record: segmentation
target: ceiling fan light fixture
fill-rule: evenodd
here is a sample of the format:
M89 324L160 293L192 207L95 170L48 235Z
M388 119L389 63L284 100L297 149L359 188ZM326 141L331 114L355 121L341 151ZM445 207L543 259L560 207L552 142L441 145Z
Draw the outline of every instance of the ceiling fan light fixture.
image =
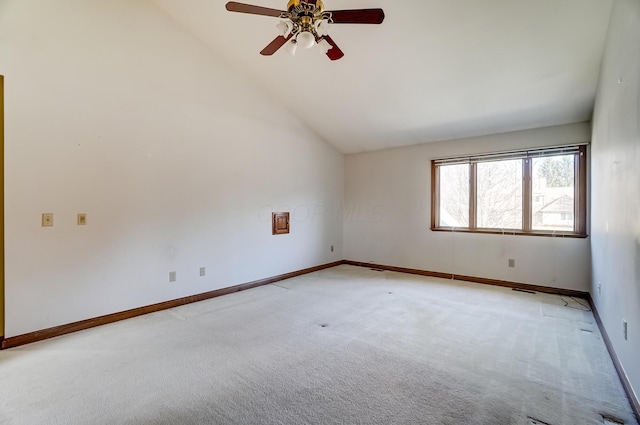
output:
M320 40L319 40L317 44L319 49L325 54L330 50L333 46L329 43L323 38Z
M277 30L281 33L282 33L284 37L288 37L291 33L293 29L293 24L289 21L280 21L276 26Z
M329 35L329 26L336 24L381 24L385 17L384 12L381 8L354 9L326 11L322 0L288 0L286 11L233 1L226 2L226 11L279 18L282 22L277 25L279 35L259 53L264 56L271 56L280 49L284 47L290 54L295 55L298 45L305 49L309 49L315 44L319 44L331 61L339 60L345 55Z
M319 36L324 36L328 35L329 24L328 20L324 19L322 20L318 20L315 25L315 27L316 31Z
M311 32L307 31L301 31L296 38L296 40L297 44L302 48L307 49L311 48L315 43L315 37Z
M295 56L295 55L297 48L297 43L295 39L292 39L286 44L285 49L291 56Z

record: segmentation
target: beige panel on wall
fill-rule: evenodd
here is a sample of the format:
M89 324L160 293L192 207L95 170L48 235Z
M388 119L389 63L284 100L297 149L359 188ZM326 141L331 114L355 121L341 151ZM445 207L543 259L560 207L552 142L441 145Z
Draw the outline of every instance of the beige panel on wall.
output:
M4 77L0 74L0 337L4 336Z

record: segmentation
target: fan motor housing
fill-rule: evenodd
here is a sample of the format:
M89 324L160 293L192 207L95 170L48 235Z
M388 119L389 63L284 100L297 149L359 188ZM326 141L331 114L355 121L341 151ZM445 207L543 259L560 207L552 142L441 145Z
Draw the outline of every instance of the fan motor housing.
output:
M290 12L295 8L303 4L311 5L315 5L316 11L320 12L324 11L324 6L321 0L289 0L287 7L287 10Z

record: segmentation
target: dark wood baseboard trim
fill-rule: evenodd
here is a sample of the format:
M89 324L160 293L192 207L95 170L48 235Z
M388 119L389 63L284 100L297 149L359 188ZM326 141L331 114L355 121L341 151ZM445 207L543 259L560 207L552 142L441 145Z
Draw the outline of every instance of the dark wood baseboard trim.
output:
M424 270L400 267L348 260L344 260L343 263L356 266L372 268L424 276L458 280L476 283L520 289L559 295L570 296L587 299L589 295L587 292L558 288L514 282L485 278L447 273L428 271Z
M561 288L549 287L545 286L498 280L494 279L484 278L454 274L453 279L458 280L505 287L552 294L559 295L568 296L586 299L589 296L587 292Z
M448 279L451 279L452 274L445 273L435 272L417 269L413 269L393 266L383 265L372 263L368 263L350 260L344 260L343 263L345 264L369 268L385 270L418 275Z
M168 301L89 319L84 320L12 337L8 337L0 340L0 349L5 349L43 340L98 326L123 320L146 314L180 306L217 297L265 285L336 266L341 265L342 261L330 263L300 270L225 288Z
M596 306L590 294L589 294L587 298L591 307L594 316L599 329L616 370L625 390L627 396L634 411L637 421L640 422L640 401L635 393L623 367L614 349L610 339L602 321Z

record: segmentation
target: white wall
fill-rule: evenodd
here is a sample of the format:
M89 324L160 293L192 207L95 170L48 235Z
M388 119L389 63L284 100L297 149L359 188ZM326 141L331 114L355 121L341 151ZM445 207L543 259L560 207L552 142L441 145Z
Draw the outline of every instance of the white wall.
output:
M6 136L6 337L255 280L341 259L344 158L269 97L146 0L3 0L0 4L0 74L5 75ZM291 235L271 236L270 213L278 209L293 212ZM39 214L54 212L55 227L41 228ZM87 212L87 227L76 226L76 213ZM177 271L178 283L168 283L168 272ZM207 277L197 277L200 266L207 267Z
M616 0L613 7L608 38L601 73L593 121L592 172L592 239L593 279L591 292L613 346L638 397L640 391L640 247L640 49L640 0ZM628 341L623 338L623 319L628 321Z
M346 259L441 272L452 273L585 291L590 287L589 244L588 239L491 235L436 232L430 230L431 173L430 160L439 157L587 142L590 138L590 124L583 123L453 141L448 141L346 156L345 192L344 247ZM516 268L508 268L508 258L516 259Z

